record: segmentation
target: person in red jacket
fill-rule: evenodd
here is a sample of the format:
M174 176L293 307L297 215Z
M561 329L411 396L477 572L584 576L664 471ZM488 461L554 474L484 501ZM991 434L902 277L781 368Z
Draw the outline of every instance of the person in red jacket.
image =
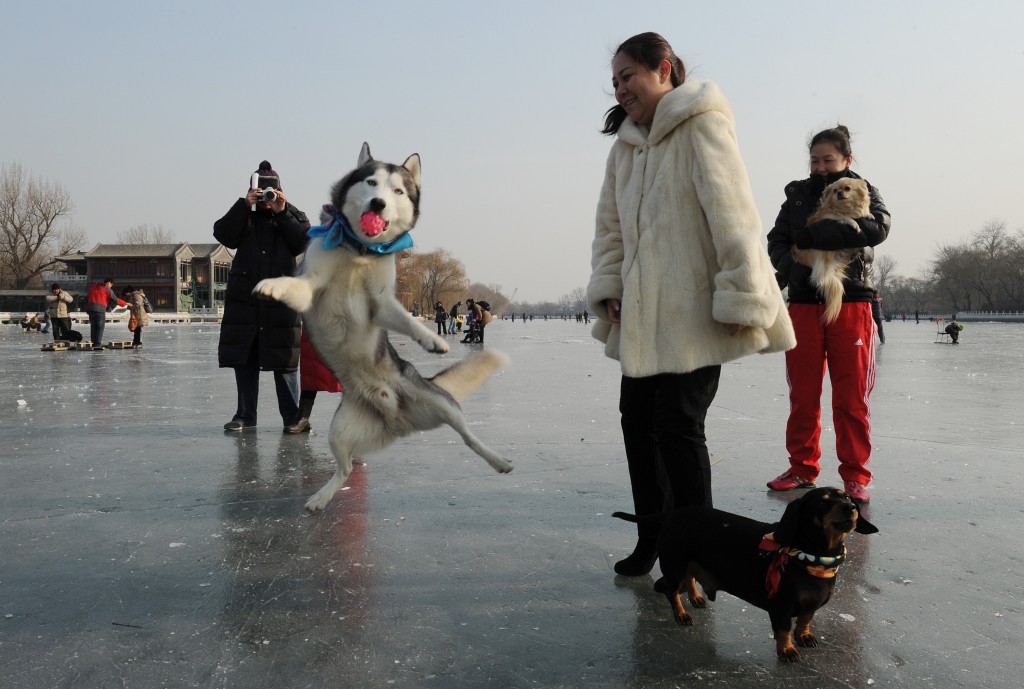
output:
M102 348L102 341L106 318L106 313L118 306L128 306L127 302L117 297L112 290L112 280L108 278L100 282L95 283L87 293L86 311L88 315L90 326L91 342L94 349Z
M343 389L340 383L315 352L307 336L305 329L301 331L299 375L300 379L299 419L296 423L285 428L286 433L295 434L312 431L310 419L313 406L318 392L341 393Z

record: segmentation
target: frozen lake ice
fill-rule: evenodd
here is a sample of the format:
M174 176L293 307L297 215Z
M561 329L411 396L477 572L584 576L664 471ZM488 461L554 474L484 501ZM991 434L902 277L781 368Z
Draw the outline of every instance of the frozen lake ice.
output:
M633 546L632 531L607 515L630 506L617 412L618 371L581 323L537 320L492 323L487 345L507 352L513 361L464 403L475 433L517 465L512 475L497 476L447 428L418 434L366 459L321 516L304 515L301 505L333 472L325 433L337 396L319 396L310 436L282 436L269 374L262 385L259 429L239 436L222 433L234 407L233 375L216 365L216 325L150 326L141 351L40 352L45 336L24 334L15 326L0 327L0 655L5 687L495 687L672 687L693 681L709 686L1018 687L1024 590L1019 535L1024 524L1020 414L1024 393L1024 325L970 323L957 347L935 344L933 323L887 322L872 407L875 479L869 516L882 533L854 539L833 600L814 619L822 646L806 650L799 666L777 663L766 614L726 595L696 615L693 629L677 628L649 578L616 579L610 566ZM773 354L728 364L708 420L716 506L767 521L778 518L789 497L767 493L763 483L785 468L782 434L788 407L782 356ZM452 353L440 358L396 338L398 350L428 374L443 368L467 348L452 338ZM822 485L838 481L826 403ZM110 325L106 336L128 338L124 325Z

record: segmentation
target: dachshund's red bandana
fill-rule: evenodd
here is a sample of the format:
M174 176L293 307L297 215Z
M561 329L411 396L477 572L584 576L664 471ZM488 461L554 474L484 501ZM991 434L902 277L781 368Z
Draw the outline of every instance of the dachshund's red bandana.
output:
M785 568L791 558L808 573L819 578L831 578L835 577L838 567L845 558L846 554L845 545L841 554L834 556L819 556L806 553L798 549L780 544L774 540L774 532L765 535L759 546L762 555L773 558L766 575L765 584L769 599L775 598Z

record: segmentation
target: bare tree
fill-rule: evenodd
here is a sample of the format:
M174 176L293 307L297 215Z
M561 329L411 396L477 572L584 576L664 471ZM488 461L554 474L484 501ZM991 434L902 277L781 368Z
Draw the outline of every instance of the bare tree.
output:
M132 227L123 232L118 232L117 237L118 243L125 244L139 245L148 244L172 244L176 243L174 233L160 225L141 224Z
M877 290L886 301L890 293L890 285L892 280L895 276L895 270L898 262L889 255L877 255L872 264L872 270L874 278L874 282Z
M403 287L412 293L412 303L418 306L419 313L432 313L433 305L439 300L447 306L458 299L458 295L465 290L466 278L464 265L442 248L426 253L404 252L400 260Z
M85 234L67 222L73 208L69 192L61 184L29 176L19 163L0 167L0 285L18 290L41 285L42 274L57 265L56 256L79 250L85 240Z
M587 303L586 296L586 289L583 287L577 287L568 293L568 298L572 308L574 309L576 313L582 313L585 309Z
M492 315L500 317L505 313L510 303L509 297L504 295L502 286L498 284L471 283L466 287L465 291L467 297L472 298L476 301L482 300L488 302Z

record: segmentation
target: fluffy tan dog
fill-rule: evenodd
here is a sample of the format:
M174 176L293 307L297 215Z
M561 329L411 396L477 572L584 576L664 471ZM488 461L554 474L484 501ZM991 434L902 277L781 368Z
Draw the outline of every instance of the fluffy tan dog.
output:
M841 309L844 292L843 284L848 266L859 249L845 249L833 251L814 249L800 249L793 245L792 254L795 261L812 269L810 279L824 299L826 307L823 316L823 323L828 324L836 320ZM855 218L870 217L870 198L867 184L863 179L843 178L829 185L824 191L818 208L808 220L808 225L824 219L830 219L849 224L857 234L861 232Z

